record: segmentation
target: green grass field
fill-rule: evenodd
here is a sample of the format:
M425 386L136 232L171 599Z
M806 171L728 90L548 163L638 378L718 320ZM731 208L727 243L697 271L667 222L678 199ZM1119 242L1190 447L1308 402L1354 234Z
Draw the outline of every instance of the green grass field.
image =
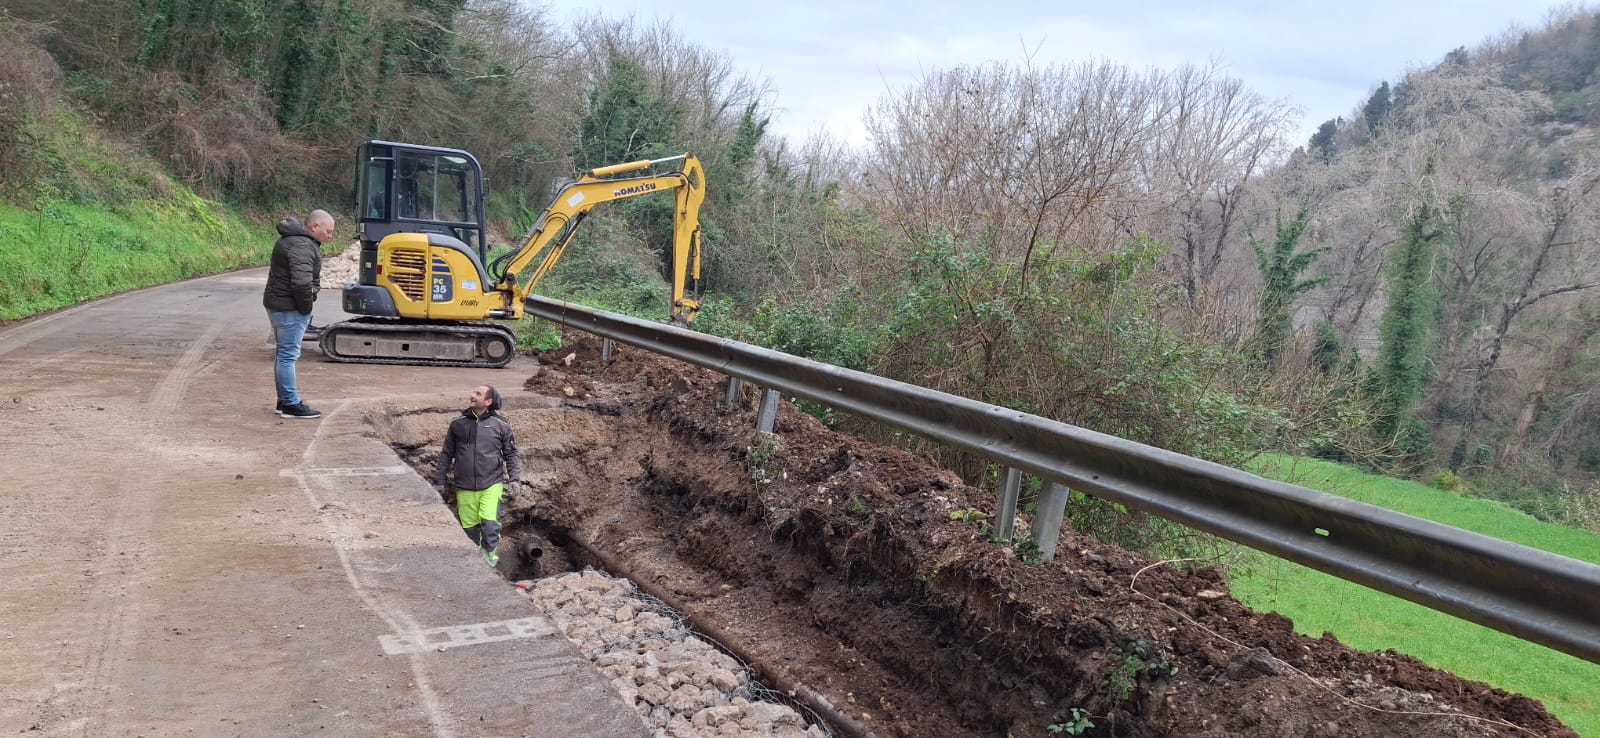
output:
M1317 637L1327 630L1352 647L1365 650L1390 649L1412 655L1436 667L1536 699L1585 738L1600 738L1600 666L1304 567L1264 555L1254 555L1231 572L1231 586L1238 599L1259 610L1276 611L1294 620L1297 631ZM1252 472L1419 517L1571 557L1600 565L1600 536L1581 530L1542 522L1497 502L1469 498L1418 484L1369 474L1331 463L1275 457L1267 459Z

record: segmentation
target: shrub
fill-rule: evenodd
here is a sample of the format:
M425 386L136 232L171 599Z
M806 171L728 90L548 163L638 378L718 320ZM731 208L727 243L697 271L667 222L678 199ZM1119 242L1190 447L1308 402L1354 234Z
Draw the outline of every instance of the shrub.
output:
M1454 472L1448 469L1443 469L1436 472L1430 485L1437 489L1458 493L1464 491L1465 486L1463 480Z
M36 39L44 34L44 27L13 19L0 8L0 193L20 193L46 170L49 153L46 143L39 138L38 127L53 118L62 86L62 73L49 54L37 45Z

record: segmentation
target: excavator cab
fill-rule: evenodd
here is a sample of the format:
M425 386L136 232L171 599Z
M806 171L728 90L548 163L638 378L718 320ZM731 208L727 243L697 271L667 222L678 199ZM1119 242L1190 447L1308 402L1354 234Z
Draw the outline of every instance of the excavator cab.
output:
M481 165L472 154L463 150L372 140L361 144L358 150L356 209L362 245L376 244L390 234L404 232L423 232L449 235L475 248L481 261L487 257L484 206L484 187Z

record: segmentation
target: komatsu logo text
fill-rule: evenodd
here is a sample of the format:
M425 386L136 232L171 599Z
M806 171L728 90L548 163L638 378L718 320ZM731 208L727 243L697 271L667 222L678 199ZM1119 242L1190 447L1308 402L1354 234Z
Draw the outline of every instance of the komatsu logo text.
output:
M619 197L647 192L657 189L656 183L645 183L634 186L619 189L614 192L614 197Z

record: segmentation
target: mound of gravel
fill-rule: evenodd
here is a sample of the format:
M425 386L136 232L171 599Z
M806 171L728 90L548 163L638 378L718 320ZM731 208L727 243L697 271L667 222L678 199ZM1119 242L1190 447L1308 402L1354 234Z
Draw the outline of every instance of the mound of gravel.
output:
M601 672L612 679L613 688L635 709L657 738L724 738L728 737L831 738L823 726L808 723L796 710L778 701L778 695L751 679L748 668L692 631L685 618L654 597L641 593L632 582L589 569L518 585Z

